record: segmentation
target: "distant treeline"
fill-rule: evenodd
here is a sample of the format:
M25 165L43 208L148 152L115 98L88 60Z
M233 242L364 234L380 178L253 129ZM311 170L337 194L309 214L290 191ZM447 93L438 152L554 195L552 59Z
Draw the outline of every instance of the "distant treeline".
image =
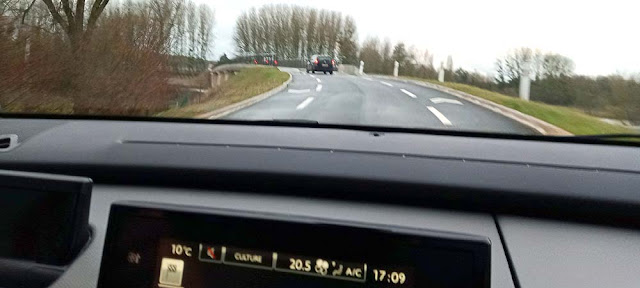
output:
M237 20L234 38L239 54L254 54L275 53L281 60L294 59L302 59L314 54L325 54L336 56L342 63L355 64L357 60L357 29L356 24L352 17L343 15L339 12L309 8L293 5L268 5L257 8L253 8L242 13Z
M520 48L511 51L508 55L496 61L496 73L494 79L489 79L478 74L460 69L451 72L448 80L456 82L469 84L517 97L520 82L525 66L530 66L530 74L532 78L530 96L531 100L556 105L574 107L596 116L620 119L640 123L640 80L618 75L602 76L592 76L576 75L574 71L574 62L569 58L555 53L542 53L538 50L527 48Z
M399 63L399 75L433 79L437 78L437 72L433 65L433 55L427 50L421 51L414 47L407 48L405 44L401 42L394 45L387 39L383 42L376 38L371 37L366 39L359 50L359 59L365 63L363 72L375 74L392 74L395 60Z

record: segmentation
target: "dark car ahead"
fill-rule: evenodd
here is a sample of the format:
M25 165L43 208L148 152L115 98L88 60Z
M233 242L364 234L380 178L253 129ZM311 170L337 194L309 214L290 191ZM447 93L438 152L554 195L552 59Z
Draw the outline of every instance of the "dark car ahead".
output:
M317 71L321 71L321 72L333 74L335 64L335 60L331 57L326 55L313 55L308 61L306 71L307 69L307 73L311 72L315 73Z

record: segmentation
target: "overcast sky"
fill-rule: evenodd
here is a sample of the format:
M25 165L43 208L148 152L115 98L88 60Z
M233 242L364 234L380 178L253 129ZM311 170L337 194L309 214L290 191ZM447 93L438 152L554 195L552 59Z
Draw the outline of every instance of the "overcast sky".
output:
M216 19L215 35L216 41L213 53L216 60L223 52L232 55L235 51L232 37L236 18L242 11L267 4L289 3L338 11L353 16L356 20L360 43L368 36L388 38L393 42L404 41L408 47L414 45L420 49L427 49L435 55L434 60L435 65L452 55L454 66L489 73L493 71L495 59L502 56L511 49L524 46L562 54L574 60L577 74L606 75L614 73L640 73L640 1L635 0L579 1L549 0L468 0L360 1L338 0L285 0L272 2L264 0L196 0L202 3L206 3L215 9Z

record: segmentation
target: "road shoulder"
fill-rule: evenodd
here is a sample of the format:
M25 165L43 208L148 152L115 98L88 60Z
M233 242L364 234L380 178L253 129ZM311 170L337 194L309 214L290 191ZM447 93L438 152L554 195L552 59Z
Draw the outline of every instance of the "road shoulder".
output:
M281 85L271 90L261 94L233 104L217 109L213 111L196 116L196 118L203 119L216 119L221 118L228 115L251 106L264 100L272 96L285 90L291 82L293 78L291 72L284 72L289 74L289 78Z
M398 78L381 75L375 75L377 78L408 83L436 90L459 98L489 110L516 121L536 131L542 135L555 136L569 136L573 134L563 129L544 121L516 110L493 102L467 93L432 83L429 83L421 81Z

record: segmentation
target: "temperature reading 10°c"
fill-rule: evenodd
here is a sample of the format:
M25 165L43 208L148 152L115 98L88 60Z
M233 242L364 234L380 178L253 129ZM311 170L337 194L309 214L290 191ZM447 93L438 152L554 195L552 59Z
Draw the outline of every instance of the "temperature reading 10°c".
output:
M407 279L405 273L401 272L393 271L389 271L378 269L373 269L374 276L374 280L378 282L384 282L392 284L403 284L405 283Z
M193 249L190 247L186 245L176 244L171 244L171 248L172 252L173 255L177 255L179 256L184 255L191 258Z

